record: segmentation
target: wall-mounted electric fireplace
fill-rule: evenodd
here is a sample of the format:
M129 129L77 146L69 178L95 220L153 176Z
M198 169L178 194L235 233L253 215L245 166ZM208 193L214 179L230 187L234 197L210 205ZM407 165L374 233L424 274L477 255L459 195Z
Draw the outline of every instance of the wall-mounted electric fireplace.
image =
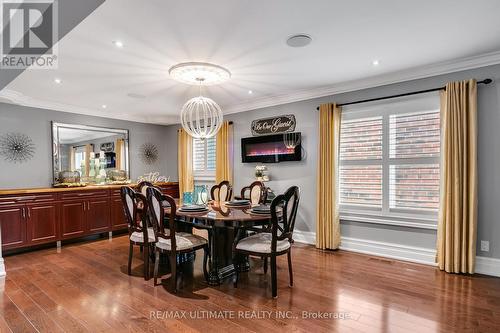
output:
M294 133L298 139L298 145L294 148L286 148L285 143L284 134L271 135L254 137L242 138L241 141L242 163L246 163L256 162L263 163L275 163L285 161L301 161L301 141L300 139L301 133Z

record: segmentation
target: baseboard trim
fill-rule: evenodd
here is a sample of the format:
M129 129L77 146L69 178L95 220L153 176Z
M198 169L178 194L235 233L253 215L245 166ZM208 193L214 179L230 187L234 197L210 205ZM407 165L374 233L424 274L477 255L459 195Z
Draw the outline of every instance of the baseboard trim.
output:
M312 244L312 245L316 244L315 237L316 236L315 232L305 231L294 231L293 236L294 241L299 242L297 243Z
M500 277L500 259L486 257L476 256L476 265L475 269L476 273L488 275L493 276Z
M394 259L428 265L436 266L435 259L436 253L435 249L407 246L399 244L361 239L348 237L342 237L340 248L341 250ZM500 277L500 259L477 256L475 269L476 273L493 276ZM306 231L294 231L294 239L296 242L315 245L315 232Z
M346 237L342 237L340 248L342 250L366 254L378 256L405 261L435 266L436 265L435 260L436 251L432 249L409 246L399 244L375 241Z

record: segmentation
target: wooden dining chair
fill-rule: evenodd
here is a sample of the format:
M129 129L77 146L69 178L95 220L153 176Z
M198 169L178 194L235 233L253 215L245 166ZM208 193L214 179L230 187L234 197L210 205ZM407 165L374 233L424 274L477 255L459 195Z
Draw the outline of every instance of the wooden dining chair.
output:
M144 270L144 278L149 280L149 246L155 242L154 231L152 227L148 227L146 220L147 210L147 205L146 198L140 193L135 191L129 187L121 187L121 197L124 208L125 217L128 225L129 237L129 247L128 270L128 274L131 275L131 269L133 254L133 247L138 246L143 250ZM143 208L138 208L140 206Z
M232 187L229 182L230 181L223 181L211 187L211 198L212 200L221 202L230 201L232 197L232 191L233 193Z
M203 268L205 279L208 280L207 259L209 254L207 240L202 237L188 233L182 232L176 232L176 205L175 201L171 196L163 194L155 188L148 188L147 193L147 199L151 214L154 231L155 249L154 282L155 287L157 284L160 252L167 253L170 262L172 290L177 293L177 255L203 249L204 251ZM166 216L164 207L170 207L170 211Z
M241 199L246 199L250 200L251 204L254 205L264 204L267 198L267 188L263 182L259 181L255 181L248 186L242 188L241 193Z
M287 253L288 261L290 286L293 286L293 276L291 256L291 246L293 242L293 233L300 197L300 189L296 186L292 186L283 194L279 195L272 201L270 209L271 211L271 233L265 232L255 234L242 239L233 246L234 257L238 254L250 255L269 258L271 263L271 272L272 296L277 298L277 278L276 257ZM237 287L239 276L239 269L237 261L235 260L236 272L234 282L234 287Z
M151 182L145 181L141 181L137 186L137 190L145 197L147 197L147 189L154 186Z

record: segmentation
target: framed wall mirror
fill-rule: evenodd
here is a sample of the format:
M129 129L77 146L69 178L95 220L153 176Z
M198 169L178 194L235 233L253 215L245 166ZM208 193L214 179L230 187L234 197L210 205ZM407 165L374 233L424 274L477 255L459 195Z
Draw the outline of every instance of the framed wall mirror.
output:
M129 159L129 132L125 129L118 129L52 122L53 154L53 185L63 187L108 184L125 184L130 182Z

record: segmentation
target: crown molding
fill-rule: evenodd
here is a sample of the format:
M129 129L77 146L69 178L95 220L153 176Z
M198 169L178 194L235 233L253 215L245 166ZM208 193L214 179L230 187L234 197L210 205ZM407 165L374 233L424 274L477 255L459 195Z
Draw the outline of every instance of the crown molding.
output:
M298 90L284 94L268 96L239 104L235 105L228 105L223 108L225 114L230 114L242 112L301 101L344 93L397 83L425 78L482 67L493 65L500 64L500 51L480 55L448 61L426 65L380 75L349 81L327 86L311 89Z
M224 114L231 114L280 105L354 91L435 76L498 64L500 64L500 51L443 62L437 63L379 75L316 88L298 90L283 94L272 95L233 105L223 105ZM3 89L0 93L0 99L4 99L13 104L79 114L109 118L109 115L104 115L102 110L92 109L30 97L13 90ZM112 118L121 120L164 125L178 124L179 120L177 116L145 117L121 114L123 115L113 115Z
M29 107L45 109L78 114L105 118L143 123L148 123L162 125L170 125L178 122L178 117L173 116L151 117L145 117L129 115L114 115L102 114L106 111L81 107L69 104L56 102L27 96L19 92L8 89L4 89L0 91L0 103L3 98L6 103L25 106Z

